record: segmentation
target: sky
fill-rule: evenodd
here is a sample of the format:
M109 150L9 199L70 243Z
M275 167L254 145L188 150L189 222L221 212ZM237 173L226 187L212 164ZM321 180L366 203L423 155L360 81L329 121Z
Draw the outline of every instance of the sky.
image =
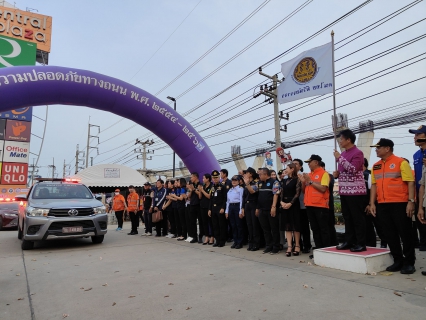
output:
M17 0L16 6L24 10L28 8L53 17L52 46L48 64L89 70L117 78L155 94L193 63L265 1L247 0L147 0L143 1ZM139 170L143 165L133 152L135 139L153 139L153 160L147 162L148 169L170 169L172 165L172 150L154 135L129 119L123 119L111 113L83 107L53 105L49 107L46 133L39 161L39 174L47 175L53 160L61 177L63 163L69 164L67 173L74 173L76 145L83 149L87 146L87 123L100 126L99 143L93 138L90 145L99 149L90 149L94 164L107 163L120 163ZM426 112L425 103L397 105L425 97L426 79L420 80L355 103L349 103L426 76L425 44L425 38L336 78L336 89L371 75L379 75L412 62L420 61L336 96L337 111L348 115L349 127L358 125L359 120L380 120L406 112L421 113ZM339 70L424 34L426 20L417 22L425 18L426 3L422 2L339 49L342 40L413 1L399 0L375 0L340 22L263 69L268 74L280 73L280 64L306 50L329 42L331 30L335 31L335 69ZM323 28L365 1L314 0L297 13L195 88L177 99L177 111L184 114L267 62ZM274 123L272 118L261 122L257 120L273 114L272 104L246 112L264 100L260 97L239 106L234 104L242 99L251 97L255 86L266 79L256 74L185 116L205 139L218 159L231 156L231 146L239 145L243 153L258 148L268 147L267 140L274 140ZM157 96L168 103L167 96L177 97L239 52L306 1L272 0L202 60ZM281 120L281 125L288 124L288 132L281 132L282 141L291 141L331 131L332 98L302 108L304 100L279 105L280 110L290 111L290 121ZM408 129L420 127L420 122L375 131L375 141L382 137L395 140L395 154L411 159L416 149ZM328 140L290 148L293 158L307 159L314 153L322 156L329 171L333 169L333 140ZM33 134L42 136L44 122L34 117L32 129ZM41 140L32 137L31 152L38 154ZM45 118L46 106L34 107L34 115ZM233 162L222 165L233 174L237 172ZM254 158L246 158L246 164L251 167ZM372 151L371 163L378 160ZM418 55L418 58L401 63Z

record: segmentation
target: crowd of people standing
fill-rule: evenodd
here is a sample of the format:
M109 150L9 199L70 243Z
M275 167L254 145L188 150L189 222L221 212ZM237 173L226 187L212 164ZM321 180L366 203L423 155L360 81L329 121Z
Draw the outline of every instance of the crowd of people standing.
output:
M254 169L250 167L229 179L227 169L214 170L201 176L196 172L191 173L190 182L183 178L165 181L158 179L154 188L147 182L139 196L133 186L129 186L129 194L126 201L117 188L112 202L118 223L117 231L122 229L124 211L129 212L132 228L129 235L138 235L139 219L145 223L144 236L151 236L154 228L156 237L164 236L185 242L224 247L228 241L233 249L240 249L247 245L248 252L263 249L264 254L277 254L287 245L286 256L297 256L302 253L310 253L312 249L336 246L336 250L367 251L367 247L376 247L376 231L380 239L382 249L388 246L395 262L386 270L410 274L415 272L415 246L426 252L425 188L426 146L426 125L410 131L414 136L415 143L420 149L414 156L414 176L407 159L394 155L394 143L388 139L381 139L373 146L379 159L370 170L362 151L355 146L356 135L349 129L341 131L337 138L343 153L333 150L338 169L331 174L326 171L321 156L314 154L307 160L295 159L282 170L276 172L267 168ZM338 180L341 209L345 222L345 240L340 245L336 237L333 190L335 179ZM304 162L309 168L309 173L304 172ZM311 243L311 230L315 247Z

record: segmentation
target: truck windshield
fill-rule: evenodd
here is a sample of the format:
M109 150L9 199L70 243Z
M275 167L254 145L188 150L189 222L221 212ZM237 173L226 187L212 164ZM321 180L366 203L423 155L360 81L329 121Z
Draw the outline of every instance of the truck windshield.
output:
M89 189L86 186L78 184L61 184L42 184L36 185L32 194L32 199L93 199L93 196Z

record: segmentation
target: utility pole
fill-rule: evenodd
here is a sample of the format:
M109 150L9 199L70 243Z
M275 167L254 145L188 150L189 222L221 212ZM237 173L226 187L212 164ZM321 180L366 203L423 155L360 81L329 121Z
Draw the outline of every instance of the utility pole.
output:
M99 138L96 134L96 136L91 135L91 129L92 127L96 127L98 130L98 135L100 132L100 126L90 124L90 118L89 116L88 131L87 141L85 165L86 169L88 167L89 153L90 149L97 149L97 153L99 156L99 151L98 147L94 147L90 146L90 138L96 138L98 142L98 146L99 144Z
M69 166L71 165L66 165L66 161L64 158L63 171L63 178L65 178L66 174L66 169L71 167Z
M56 166L54 164L54 157L53 160L52 165L49 165L48 168L52 168L52 178L53 180L55 176L55 172Z
M275 135L275 148L281 147L281 142L280 131L287 131L286 125L281 128L280 121L282 119L288 120L288 117L284 117L279 111L278 101L277 96L277 91L278 83L281 83L282 81L278 79L277 74L271 76L266 74L262 72L262 68L259 66L259 74L268 78L272 80L272 86L269 87L269 89L267 84L261 86L260 91L254 95L254 99L263 94L270 99L265 99L265 102L274 103L274 113ZM277 153L276 156L277 170L282 169L281 159Z
M75 174L77 174L79 170L80 169L84 169L84 167L80 167L80 163L81 161L83 166L84 164L84 159L79 159L81 153L83 158L84 156L85 158L85 152L83 151L79 151L79 144L77 144L76 149L76 153Z
M173 149L173 178L175 178L175 152ZM172 97L168 96L167 95L167 99L168 99L174 102L174 109L176 112L176 99Z
M147 156L147 154L154 154L154 150L147 150L146 147L151 145L155 143L154 142L151 138L151 140L147 140L144 142L143 142L138 139L136 139L135 145L138 144L142 145L142 149L134 149L135 154L136 153L138 153L141 155L137 155L137 159L142 159L143 161L143 170L147 170L146 167L146 160L152 160L152 156L151 155L148 159Z
M30 167L28 168L31 168L31 182L29 186L32 186L34 179L34 174L38 173L38 169L39 167L35 165L34 161L34 157L33 160L33 164L28 166Z

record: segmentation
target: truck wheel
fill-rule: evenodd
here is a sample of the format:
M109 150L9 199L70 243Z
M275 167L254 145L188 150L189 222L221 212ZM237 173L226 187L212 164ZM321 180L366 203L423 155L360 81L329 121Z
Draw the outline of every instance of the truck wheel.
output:
M98 244L102 243L104 239L104 235L99 235L101 236L92 236L91 238L93 243Z
M33 249L34 245L34 242L33 241L23 240L22 239L22 243L21 246L22 250L29 250Z

